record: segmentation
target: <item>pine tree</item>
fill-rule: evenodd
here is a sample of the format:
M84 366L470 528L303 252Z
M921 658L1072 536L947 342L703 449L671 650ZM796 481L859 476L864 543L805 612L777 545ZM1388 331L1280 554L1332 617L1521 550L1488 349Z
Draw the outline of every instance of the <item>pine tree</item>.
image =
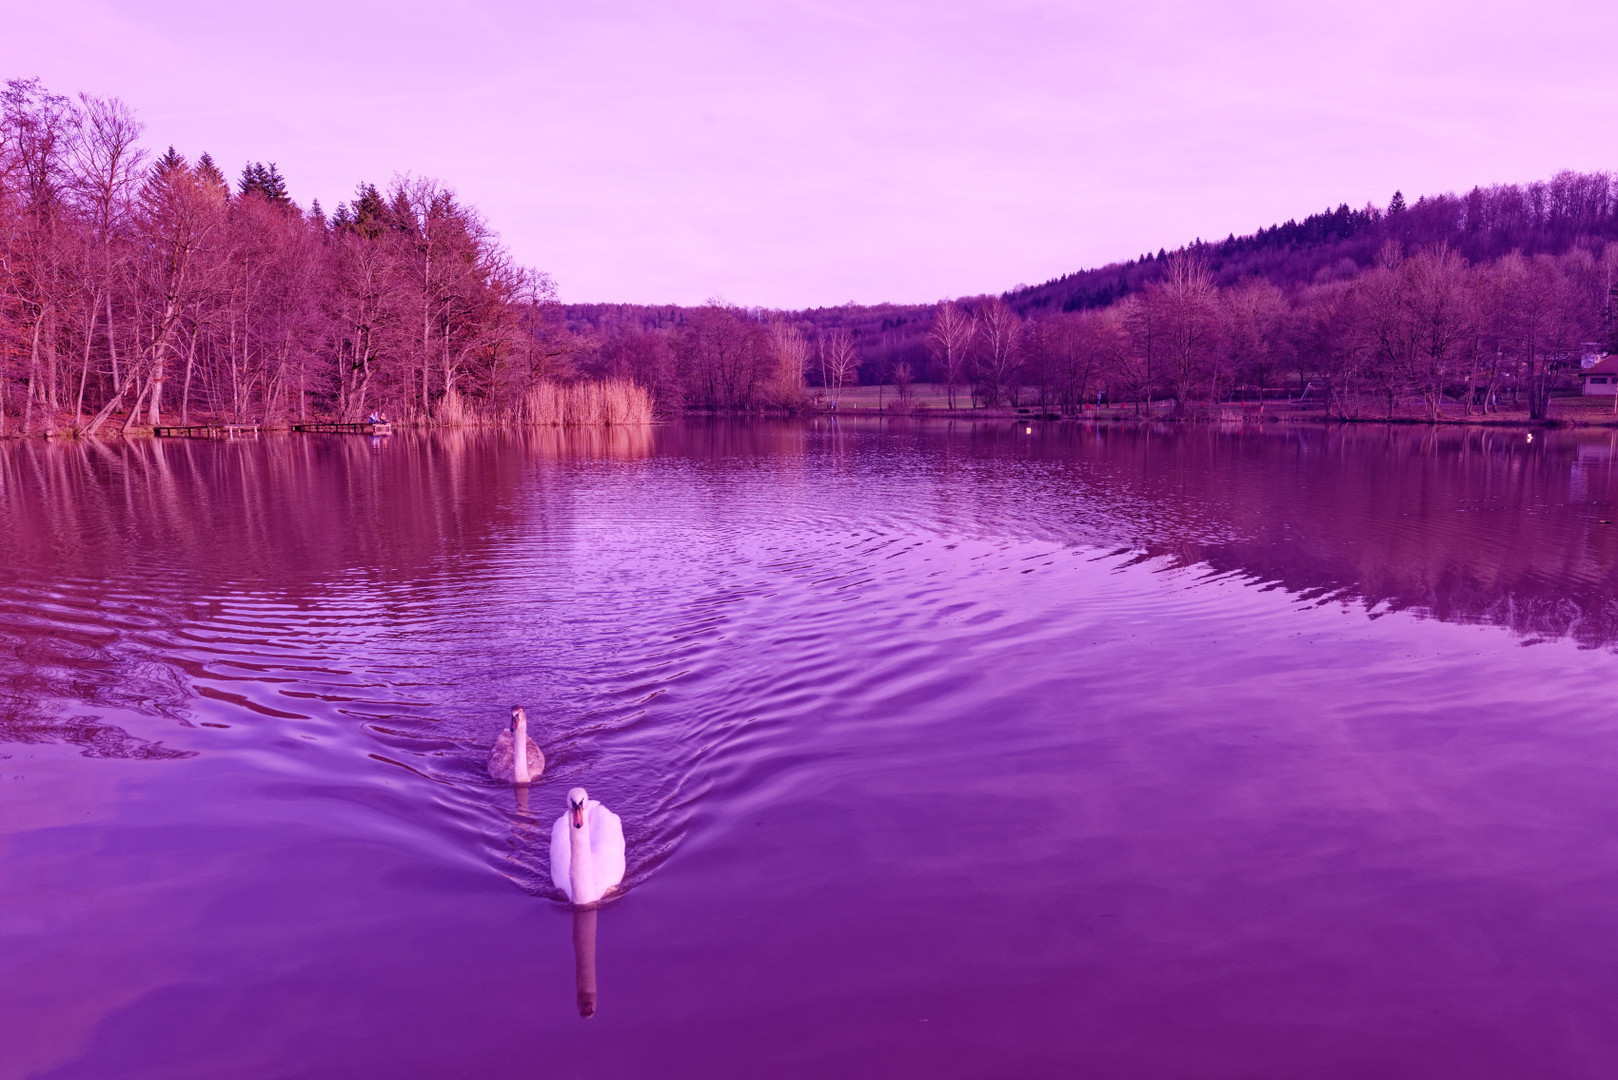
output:
M271 201L283 205L291 204L290 194L285 180L274 162L270 162L264 171L264 192Z
M1397 214L1406 211L1406 204L1405 199L1400 190L1396 190L1391 199L1388 209L1389 214Z
M194 171L198 179L208 188L216 192L219 197L228 196L229 188L228 182L209 153L204 152L199 158Z
M362 183L356 188L356 196L352 205L352 215L355 228L365 236L374 239L386 229L390 218L389 210L383 196L374 184Z
M244 168L238 184L238 195L245 196L250 192L255 192L270 202L282 206L290 206L291 202L286 183L274 163L249 162Z
M171 145L166 152L155 161L150 172L151 178L156 181L165 180L171 173L188 171L188 165L185 158Z

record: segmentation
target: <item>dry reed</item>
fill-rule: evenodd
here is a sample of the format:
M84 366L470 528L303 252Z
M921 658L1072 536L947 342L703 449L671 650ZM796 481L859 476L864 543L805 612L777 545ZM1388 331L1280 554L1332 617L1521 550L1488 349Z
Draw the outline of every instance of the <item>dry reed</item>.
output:
M585 381L563 384L542 380L528 391L521 404L520 419L523 423L542 426L587 426L642 425L651 423L653 412L651 396L645 388L631 381L612 379L600 382Z

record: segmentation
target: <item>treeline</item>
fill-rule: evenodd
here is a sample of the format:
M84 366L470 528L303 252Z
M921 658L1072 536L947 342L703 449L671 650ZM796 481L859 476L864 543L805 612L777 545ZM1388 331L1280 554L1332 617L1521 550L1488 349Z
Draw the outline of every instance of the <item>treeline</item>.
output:
M979 404L1037 404L1072 414L1089 401L1168 402L1182 417L1207 403L1260 400L1285 382L1340 417L1490 413L1509 405L1544 419L1554 389L1602 351L1613 330L1618 243L1584 239L1559 255L1512 252L1491 261L1473 264L1443 241L1412 250L1390 238L1369 268L1350 275L1287 289L1256 275L1222 287L1202 253L1181 251L1165 258L1163 275L1105 308L1022 317L1005 298L939 307L928 336L940 380L952 389L965 386Z
M932 305L847 306L788 313L753 313L754 319L793 327L811 343L807 378L831 391L851 381L893 384L902 392L914 380L945 384L951 405L1031 404L1073 413L1085 402L1170 400L1179 414L1203 403L1260 398L1284 384L1312 394L1338 415L1363 416L1415 411L1437 418L1448 404L1467 414L1511 405L1543 418L1554 388L1571 385L1583 361L1618 347L1614 289L1618 255L1618 181L1606 174L1563 173L1548 182L1421 198L1409 206L1397 191L1386 210L1340 208L1213 244L1201 242L1005 294ZM687 315L681 308L569 307L570 326L608 344L620 333L677 333ZM851 372L826 367L822 343L847 334L856 354Z
M1260 277L1286 289L1354 276L1375 264L1388 241L1396 242L1408 251L1443 243L1473 264L1489 262L1515 251L1528 255L1561 254L1578 244L1618 239L1618 180L1609 174L1563 171L1548 181L1473 188L1469 193L1422 196L1409 205L1401 191L1395 191L1385 211L1373 205L1355 211L1346 205L1214 243L1198 240L1178 251L1201 257L1221 287L1252 277ZM1038 310L1074 311L1107 306L1164 277L1170 252L1159 253L1079 272L1006 294L1006 298L1022 315Z
M834 402L843 387L860 381L894 385L901 404L915 381L943 383L950 407L1029 405L1073 415L1089 404L1172 405L1174 415L1189 415L1212 403L1262 400L1286 385L1342 417L1491 413L1511 406L1543 419L1553 392L1606 346L1613 336L1618 244L1586 235L1558 254L1515 252L1473 263L1443 240L1415 247L1386 238L1368 267L1285 288L1259 275L1222 285L1204 252L1186 249L1164 257L1160 274L1105 307L1071 311L1018 310L1010 297L966 299L918 309L828 309L796 313L743 312L715 305L700 309L612 307L570 308L570 322L591 344L585 354L607 374L655 383L697 342L755 375L687 393L687 399L714 408L746 409L789 402L790 394L762 388L791 385L800 373ZM896 349L885 322L902 318L914 344Z
M233 185L206 152L191 160L172 149L153 159L139 144L143 125L118 99L52 95L35 80L11 80L0 97L0 429L97 431L105 427L185 423L200 416L273 422L320 416L354 419L378 410L403 421L515 415L537 383L563 375L573 348L545 275L516 266L476 212L437 182L400 177L385 188L361 183L353 200L327 216L317 202L300 209L274 164L249 163Z
M437 181L400 177L385 187L362 182L353 199L327 214L316 201L300 208L275 164L248 163L233 184L208 153L190 159L173 149L154 157L141 147L142 123L118 99L53 95L36 80L11 80L0 95L0 432L99 431L219 419L275 424L313 418L359 419L374 412L415 423L542 422L576 414L579 401L596 402L603 418L683 409L730 411L802 407L810 356L833 355L850 371L856 356L848 330L812 342L800 326L717 304L698 309L634 309L635 317L614 320L606 309L595 326L569 325L548 276L516 265L477 213ZM572 387L583 379L597 384L587 392Z
M10 80L0 96L0 432L96 431L213 419L270 423L382 413L409 423L521 422L561 413L559 389L581 379L640 388L656 410L797 410L855 383L942 383L953 405L1033 404L1072 413L1088 402L1173 401L1176 411L1305 386L1342 415L1523 406L1542 417L1552 389L1592 353L1614 346L1613 288L1618 256L1618 186L1609 175L1564 173L1544 184L1499 187L1356 210L1345 207L1215 244L1199 243L1006 294L933 305L872 305L773 313L726 306L559 305L546 275L516 265L478 214L437 181L401 177L382 187L365 182L335 211L296 204L275 164L248 163L232 183L209 155L148 154L138 119L117 99L52 95L36 80Z

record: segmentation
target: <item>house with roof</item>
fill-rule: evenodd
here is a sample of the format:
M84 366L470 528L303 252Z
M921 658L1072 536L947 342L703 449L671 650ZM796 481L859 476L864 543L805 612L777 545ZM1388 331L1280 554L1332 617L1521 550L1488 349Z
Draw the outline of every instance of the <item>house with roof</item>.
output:
M1582 393L1586 396L1618 396L1618 353L1600 360L1582 371L1583 385Z

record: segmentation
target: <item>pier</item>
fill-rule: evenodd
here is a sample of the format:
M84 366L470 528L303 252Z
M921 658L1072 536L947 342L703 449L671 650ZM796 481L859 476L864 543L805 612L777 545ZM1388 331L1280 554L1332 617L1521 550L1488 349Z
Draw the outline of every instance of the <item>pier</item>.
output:
M154 435L160 437L201 438L222 439L259 434L259 424L244 424L230 423L176 426L157 426L152 429Z
M348 433L374 435L387 435L392 433L391 423L387 422L309 422L290 425L293 431L312 433Z

